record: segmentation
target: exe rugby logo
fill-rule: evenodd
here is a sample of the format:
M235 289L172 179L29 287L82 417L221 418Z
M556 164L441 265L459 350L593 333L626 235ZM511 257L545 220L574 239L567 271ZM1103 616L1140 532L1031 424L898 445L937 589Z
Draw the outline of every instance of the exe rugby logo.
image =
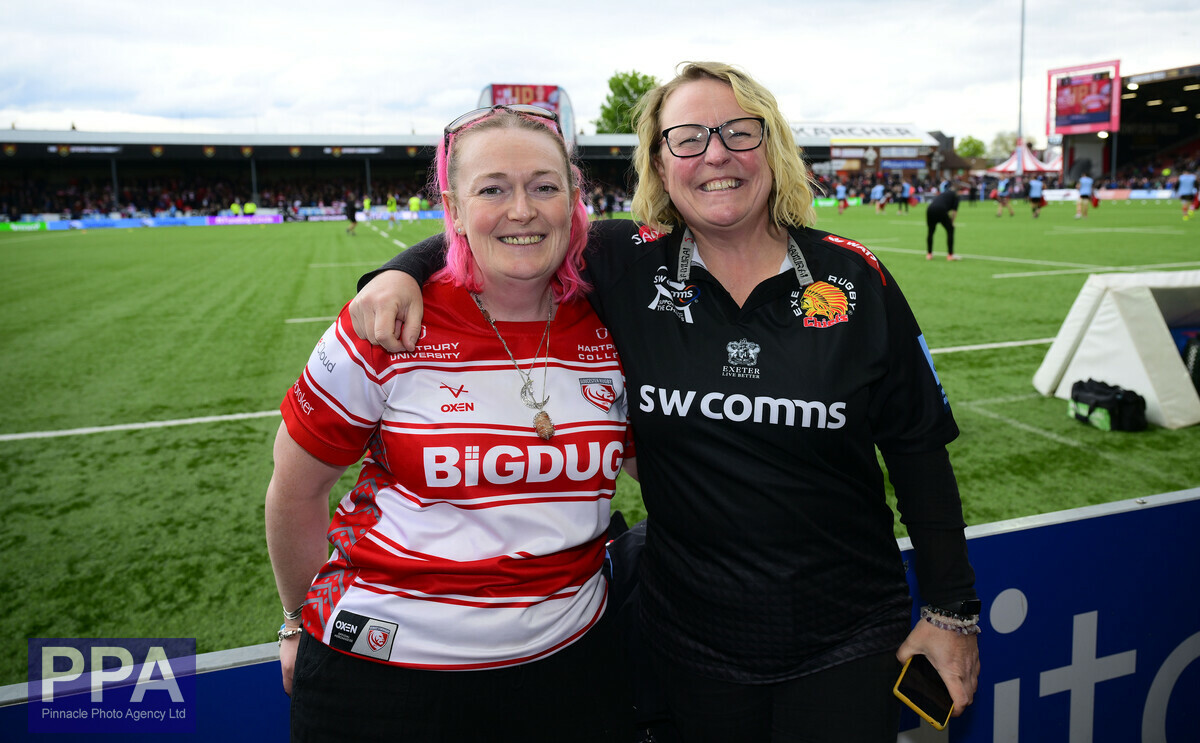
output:
M580 378L579 381L581 393L584 399L602 411L608 413L616 399L616 391L612 378Z
M851 311L851 305L846 293L835 285L824 281L818 281L809 285L801 292L792 292L792 312L797 316L804 315L803 327L828 328L848 321Z
M693 323L690 305L700 297L700 289L693 284L686 284L672 280L669 276L667 267L664 265L659 267L653 280L655 295L646 308L657 311L673 311L679 319L689 324Z

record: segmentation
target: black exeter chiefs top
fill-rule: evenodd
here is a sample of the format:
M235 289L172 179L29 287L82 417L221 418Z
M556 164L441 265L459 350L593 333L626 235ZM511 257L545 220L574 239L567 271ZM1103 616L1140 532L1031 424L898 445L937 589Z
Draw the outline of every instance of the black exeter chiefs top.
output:
M640 568L644 630L655 648L703 675L736 682L759 683L795 678L854 658L895 649L909 631L911 604L875 449L882 451L915 552L915 565L923 597L934 605L975 597L958 492L945 448L958 432L918 325L893 278L870 251L854 241L806 228L792 228L786 269L759 284L740 308L707 270L682 227L666 236L626 220L594 222L587 256L594 306L613 338L625 369L643 498L650 517ZM419 275L441 260L435 238L387 264Z

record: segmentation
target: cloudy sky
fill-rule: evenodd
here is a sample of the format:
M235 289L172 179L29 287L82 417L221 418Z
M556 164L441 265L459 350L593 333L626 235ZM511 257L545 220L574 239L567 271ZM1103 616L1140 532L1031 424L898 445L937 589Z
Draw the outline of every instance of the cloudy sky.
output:
M634 70L668 80L679 61L713 59L740 65L772 90L790 121L912 123L961 138L969 134L989 144L997 132L1017 130L1022 0L824 0L611 0L600 2L341 0L167 2L124 0L0 0L4 17L0 35L0 127L104 131L334 134L435 133L458 114L475 107L481 87L492 82L550 84L564 86L574 103L578 125L590 134L613 72ZM1126 75L1200 63L1200 5L1194 0L1028 0L1025 16L1023 131L1044 141L1046 70L1119 58Z

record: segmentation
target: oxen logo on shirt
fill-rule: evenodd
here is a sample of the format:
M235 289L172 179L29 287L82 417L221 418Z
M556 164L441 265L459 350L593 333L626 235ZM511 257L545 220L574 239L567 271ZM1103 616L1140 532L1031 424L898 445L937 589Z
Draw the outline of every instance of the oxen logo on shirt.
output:
M616 399L616 393L613 378L581 378L579 382L582 396L590 403L606 413L610 410Z

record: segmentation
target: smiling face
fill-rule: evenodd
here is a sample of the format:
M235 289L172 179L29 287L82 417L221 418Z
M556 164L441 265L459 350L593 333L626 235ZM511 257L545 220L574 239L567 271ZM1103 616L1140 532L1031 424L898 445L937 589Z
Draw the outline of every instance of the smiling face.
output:
M541 293L567 253L571 227L571 208L578 196L572 190L566 162L553 133L514 128L494 128L460 134L452 143L456 165L451 191L443 192L443 201L456 231L465 235L483 280L485 290L518 289Z
M750 235L768 228L770 221L768 204L774 178L766 160L766 144L753 150L730 152L714 134L705 153L697 157L679 158L673 155L664 143L659 143L655 167L673 204L689 227L699 236L721 233ZM665 99L660 114L660 130L683 124L698 124L708 127L716 127L730 120L753 116L740 107L730 86L718 80L701 79L681 85Z

